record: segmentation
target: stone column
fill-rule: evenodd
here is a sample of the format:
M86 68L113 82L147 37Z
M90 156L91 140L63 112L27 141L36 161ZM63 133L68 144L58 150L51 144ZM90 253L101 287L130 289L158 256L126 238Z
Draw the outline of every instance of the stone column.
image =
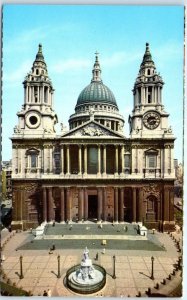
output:
M104 187L103 190L103 221L105 222L107 218L107 198L106 187Z
M169 221L169 190L166 186L164 189L164 221Z
M34 100L34 87L32 85L31 90L31 101L33 104Z
M25 172L25 149L21 149L21 171L22 177Z
M82 173L82 145L79 145L79 175L83 174Z
M44 84L42 87L42 104L44 104Z
M118 175L118 145L115 145L115 174Z
M174 221L174 192L173 188L170 188L169 195L169 221Z
M122 145L121 148L121 175L125 174L124 173L124 145Z
M158 102L160 105L160 97L161 99L160 94L160 86L158 86Z
M139 210L139 214L138 221L141 222L142 222L143 218L143 191L141 187L139 190L139 207L138 205Z
M102 188L98 188L98 207L97 220L100 221L101 221L102 217L102 202L103 201L102 197L103 199L102 194Z
M88 197L87 190L85 187L84 192L84 219L87 220L88 218Z
M48 104L50 104L49 93L49 87L47 87L47 100Z
M83 188L79 188L79 192L78 205L78 218L80 222L83 218Z
M106 175L106 145L103 145L103 174Z
M132 196L133 200L132 198L133 202L133 219L132 217L133 220L131 221L136 222L136 188L132 188Z
M71 191L70 187L67 188L66 199L66 216L68 221L72 220L71 219Z
M70 152L69 145L65 146L67 147L67 174L70 175Z
M40 95L39 90L39 86L37 86L37 102L40 102Z
M84 175L87 175L87 145L84 145Z
M63 177L64 173L64 147L65 146L61 145L61 174Z
M48 188L48 205L49 221L53 221L54 219L54 210L53 205L52 192L52 188L50 188L52 187Z
M43 188L43 221L47 221L47 203L46 192L46 188Z
M26 85L24 88L24 101L26 104L27 99L26 94Z
M98 174L96 175L100 176L101 174L101 148L99 144L98 147Z
M154 86L152 86L152 102L155 103L155 98L154 95L155 97L154 92Z
M120 222L124 222L124 188L120 188L120 208L119 206L120 214Z
M148 87L145 87L146 94L145 99L145 103L148 103Z
M114 189L114 221L117 222L118 222L118 189L116 186Z
M145 88L144 90L143 86L141 86L141 93L140 100L142 100L138 103L144 104L145 100Z
M52 145L49 149L49 156L50 160L49 167L50 173L53 173L53 150Z
M64 188L60 188L60 197L61 195L60 200L60 208L61 206L60 210L61 208L60 212L61 222L64 222L65 221L65 217L64 208L65 210L64 203L65 198L64 195Z

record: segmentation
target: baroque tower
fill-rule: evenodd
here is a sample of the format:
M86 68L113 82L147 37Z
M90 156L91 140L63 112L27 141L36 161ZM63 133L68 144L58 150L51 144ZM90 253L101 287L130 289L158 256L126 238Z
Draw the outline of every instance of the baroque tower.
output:
M155 65L151 55L148 42L146 44L146 48L140 68L139 73L136 79L133 90L134 102L134 107L132 112L132 116L129 117L130 131L131 137L151 137L154 133L154 137L162 137L167 136L172 134L171 127L168 127L168 118L169 114L164 110L164 106L162 103L162 91L164 83L159 73L157 73Z
M36 137L46 135L54 135L55 133L54 125L55 125L57 121L57 117L53 109L53 95L54 91L50 77L49 79L47 68L42 51L42 46L43 45L39 44L39 48L31 70L27 75L23 83L24 87L24 104L21 111L17 113L19 120L19 124L14 129L15 135L21 135L24 131L24 136L29 136Z

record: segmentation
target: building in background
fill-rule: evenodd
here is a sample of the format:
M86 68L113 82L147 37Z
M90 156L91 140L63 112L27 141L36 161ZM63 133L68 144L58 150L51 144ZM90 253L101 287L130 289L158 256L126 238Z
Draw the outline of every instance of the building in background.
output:
M81 222L86 220L120 222L141 222L149 228L155 228L161 231L174 230L174 187L175 173L173 153L175 139L168 121L169 114L165 110L162 101L162 91L164 83L156 68L147 42L142 62L133 89L132 113L129 117L130 133L129 137L124 136L123 129L125 121L120 113L114 94L103 82L101 78L101 69L97 52L93 68L91 83L83 89L78 97L74 112L69 119L69 131L61 123L61 135L56 135L55 128L58 118L53 108L54 102L54 88L48 75L47 66L40 45L30 73L27 74L23 83L24 87L24 103L20 112L18 112L18 125L15 126L12 141L13 154L12 161L13 202L13 218L12 227L17 228L28 228L36 226L44 221L51 222L63 222L69 220Z
M12 199L12 178L11 180L12 174L12 162L11 160L9 161L2 161L2 200Z

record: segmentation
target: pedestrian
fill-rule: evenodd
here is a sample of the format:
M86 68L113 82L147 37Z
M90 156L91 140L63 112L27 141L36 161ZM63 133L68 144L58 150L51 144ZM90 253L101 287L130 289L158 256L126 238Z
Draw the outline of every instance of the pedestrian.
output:
M98 261L98 253L97 251L95 260Z
M47 294L48 297L51 297L52 293L50 289L48 289Z
M48 294L46 290L44 290L43 296L48 296Z

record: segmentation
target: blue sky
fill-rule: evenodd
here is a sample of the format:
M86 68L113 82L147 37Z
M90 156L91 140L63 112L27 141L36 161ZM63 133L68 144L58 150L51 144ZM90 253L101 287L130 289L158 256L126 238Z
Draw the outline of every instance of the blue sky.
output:
M133 108L133 99L132 90L145 49L145 43L149 41L153 60L165 83L163 93L163 102L165 109L170 115L169 122L177 139L175 143L175 157L182 161L183 95L183 17L184 13L183 6L161 6L91 5L5 5L3 9L3 154L3 160L9 160L11 156L11 142L9 138L13 135L13 127L18 124L16 113L20 110L24 100L22 83L26 74L30 71L38 49L38 44L42 42L44 55L48 68L48 72L55 88L54 103L54 108L58 115L59 123L63 121L67 126L69 117L73 112L78 96L84 87L90 83L96 50L100 53L99 58L101 66L103 83L109 87L113 92L117 101L119 109L125 120L125 134L127 138L129 132L128 117ZM56 129L58 134L60 127L58 123Z

